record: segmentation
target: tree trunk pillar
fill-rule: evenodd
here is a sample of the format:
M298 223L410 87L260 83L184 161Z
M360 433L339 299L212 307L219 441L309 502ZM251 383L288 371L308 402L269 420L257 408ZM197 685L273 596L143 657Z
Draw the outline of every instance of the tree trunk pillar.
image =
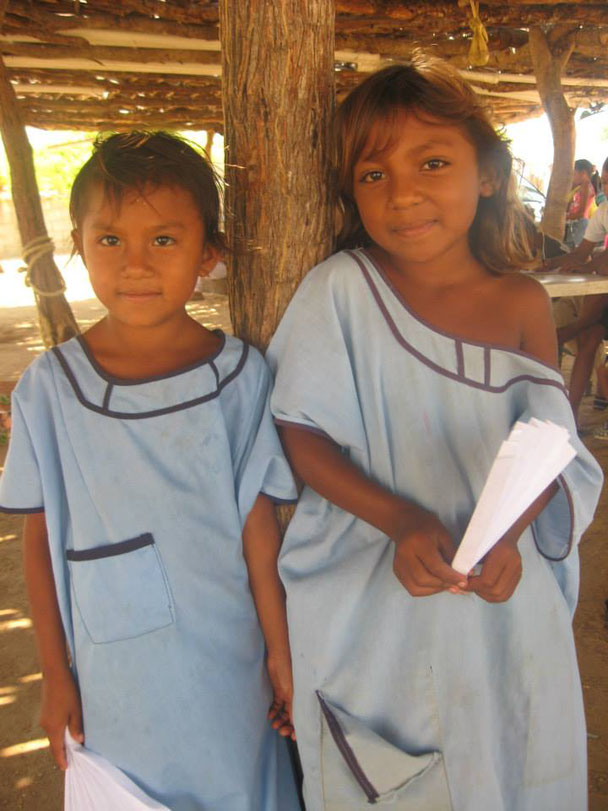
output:
M220 0L226 162L226 232L230 252L228 258L228 288L234 333L265 350L284 310L304 273L331 251L333 235L333 193L330 174L330 131L334 102L334 28L335 10L333 0L283 0L279 4L258 0Z
M531 53L539 94L550 123L554 147L554 159L541 226L542 232L562 241L564 235L567 203L571 188L576 138L574 119L574 111L569 108L561 83L561 75L573 50L576 29L564 26L556 26L546 30L536 26L530 28L529 39Z
M25 258L29 254L30 278L37 306L42 339L47 348L74 336L79 330L71 310L63 294L63 281L53 258L46 228L36 180L32 151L21 118L13 88L9 81L3 61L0 55L0 129L10 168L12 196Z

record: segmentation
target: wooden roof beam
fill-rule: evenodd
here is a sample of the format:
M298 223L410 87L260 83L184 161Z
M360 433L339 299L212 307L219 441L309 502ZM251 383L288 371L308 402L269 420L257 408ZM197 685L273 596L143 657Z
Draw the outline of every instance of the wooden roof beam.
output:
M190 62L186 63L153 62L147 63L136 63L126 60L96 60L84 58L67 58L59 59L23 56L12 56L7 54L4 59L7 67L18 69L31 69L87 71L99 73L109 72L124 73L140 73L184 75L195 76L220 76L221 69L219 65Z
M184 38L218 39L218 30L217 21L205 22L199 17L189 21L185 26L183 20L178 21L170 20L165 13L158 20L151 16L126 17L118 12L121 4L125 8L125 3L119 4L114 2L108 12L101 11L97 1L94 8L89 6L84 13L75 14L73 2L58 3L48 7L53 10L41 9L40 5L33 4L24 0L11 0L7 21L13 21L15 29L28 28L33 24L40 24L41 30L59 31L67 27L72 28L86 27L92 29L122 30L160 35L177 36ZM165 11L168 4L164 4Z
M108 61L135 62L142 64L153 62L162 64L166 62L191 63L202 65L219 65L220 58L218 52L214 50L173 49L122 47L94 46L80 40L80 44L67 46L34 42L27 42L11 40L5 36L0 36L4 56L28 56L39 58L58 60L77 57L94 60L102 63Z

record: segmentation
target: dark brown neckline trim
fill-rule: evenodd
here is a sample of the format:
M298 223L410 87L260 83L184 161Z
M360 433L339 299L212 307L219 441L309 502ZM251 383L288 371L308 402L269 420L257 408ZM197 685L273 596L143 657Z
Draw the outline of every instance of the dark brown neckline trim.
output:
M219 356L225 347L226 341L226 335L221 329L212 331L220 337L220 345L218 349L210 355L201 360L164 374L157 375L141 378L122 378L112 375L105 370L98 362L91 351L83 335L77 335L77 340L80 345L90 364L99 377L114 386L133 386L156 382L182 375L189 372L211 363Z
M367 249L360 249L356 251L346 251L356 260L356 253L362 253L377 272L397 301L407 312L415 320L430 331L464 345L493 349L524 357L553 371L559 371L553 366L524 351L498 344L470 339L465 339L453 333L443 330L416 313L407 303L389 278L380 264L372 254Z

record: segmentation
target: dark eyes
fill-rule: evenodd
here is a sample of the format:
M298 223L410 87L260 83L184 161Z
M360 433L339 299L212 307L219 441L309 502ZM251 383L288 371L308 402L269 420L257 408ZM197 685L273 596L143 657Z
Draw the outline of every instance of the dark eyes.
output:
M378 169L375 169L364 172L361 176L359 180L360 183L369 184L375 183L386 178L385 172ZM432 172L443 168L449 166L449 162L440 158L431 158L423 162L421 166L421 170L426 172L428 171Z
M433 158L426 161L423 166L431 170L434 170L442 168L448 165L447 161L437 158Z
M160 247L166 247L175 244L176 242L175 238L167 235L160 235L155 237L154 236L153 244ZM118 236L107 234L100 237L98 241L102 245L108 247L115 247L121 244Z
M360 179L360 182L367 183L372 183L377 181L383 178L384 174L381 170L372 170L364 173Z

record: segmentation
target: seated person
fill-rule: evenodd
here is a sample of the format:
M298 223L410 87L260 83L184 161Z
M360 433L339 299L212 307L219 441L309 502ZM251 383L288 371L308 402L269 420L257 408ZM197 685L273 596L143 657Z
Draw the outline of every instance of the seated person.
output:
M577 352L571 376L569 395L571 404L576 415L591 373L598 348L608 335L608 294L585 297L577 317L569 323L557 327L558 341L561 346L568 341L577 338ZM589 222L582 241L571 253L551 260L545 264L545 270L557 270L564 272L594 273L608 276L608 250L604 248L593 254L595 248L604 244L608 233L608 201L601 204ZM603 187L608 189L608 159L603 163L601 179Z

